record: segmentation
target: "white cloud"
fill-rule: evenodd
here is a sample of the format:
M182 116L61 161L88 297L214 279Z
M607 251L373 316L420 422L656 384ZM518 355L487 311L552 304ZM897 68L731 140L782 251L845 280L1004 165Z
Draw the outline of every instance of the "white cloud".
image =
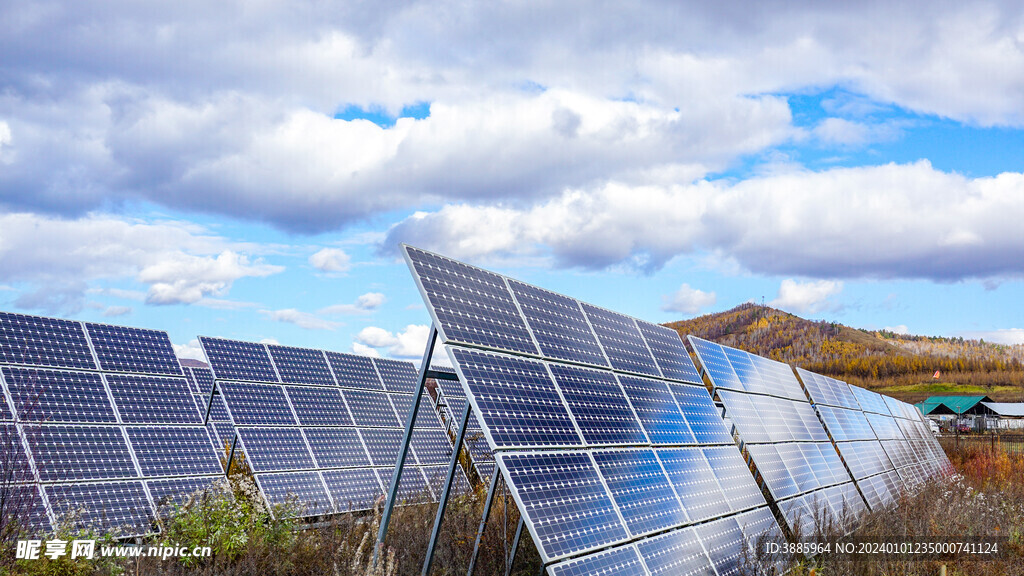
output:
M302 328L310 330L333 330L342 325L341 323L327 320L322 318L317 315L300 311L291 307L291 309L271 310L260 310L260 313L274 321L294 324Z
M906 325L898 325L896 326L887 326L882 329L884 331L891 332L898 335L910 335L911 333Z
M188 358L207 362L206 358L198 339L194 339L185 344L176 344L172 343L175 355L179 358Z
M348 271L351 266L351 257L341 249L333 248L323 248L309 257L309 263L315 268L322 272L333 273L343 273Z
M371 292L359 296L354 304L339 304L326 307L317 312L322 315L332 315L339 314L352 315L367 314L380 307L386 300L385 294L377 292Z
M226 294L237 279L248 277L264 277L283 271L284 267L268 265L261 262L250 263L248 258L231 251L224 251L214 258L179 254L160 262L145 266L138 274L138 280L151 285L145 301L150 304L162 304L195 303L210 295L217 296Z
M690 287L688 283L683 283L677 291L673 295L663 297L663 301L662 310L666 311L679 312L690 315L696 314L706 307L712 306L716 303L717 299L715 292L707 292Z
M375 348L357 342L352 343L352 349L354 353L359 355L371 357L382 357L379 351Z
M1009 345L1019 345L1024 344L1024 329L1020 328L1012 328L1008 329L1001 329L985 331L969 331L962 333L963 337L971 339L984 339L986 342Z
M360 345L376 349L384 349L388 356L403 358L422 358L429 333L429 326L423 325L407 325L403 331L397 333L393 333L382 328L374 326L364 328L356 335L356 343L352 346Z
M842 290L843 286L842 282L824 280L800 282L790 279L782 280L777 297L768 304L771 306L791 312L813 314L827 309L834 308L835 304L829 300L833 296L838 295Z
M277 339L273 338L264 338L259 341L261 344L265 344L280 345L280 343Z
M103 316L108 317L116 317L128 315L133 312L133 308L128 306L109 306L103 311Z

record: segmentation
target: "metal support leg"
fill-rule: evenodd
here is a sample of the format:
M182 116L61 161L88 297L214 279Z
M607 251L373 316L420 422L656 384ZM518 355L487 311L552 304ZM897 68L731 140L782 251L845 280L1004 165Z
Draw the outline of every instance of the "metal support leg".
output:
M432 325L430 330L419 373L418 384L415 391L411 408L407 418L402 447L398 454L382 516L376 544L373 553L372 563L375 567L384 544L389 524L393 510L404 465L408 452L413 428L425 385L428 371L438 333L436 327Z
M439 503L432 532L430 538L422 571L422 576L428 576L432 565L436 545L454 478L459 465L458 462L471 411L471 405L467 401L461 417L459 429L454 445L453 453L450 461L444 489L439 499Z
M495 462L495 468L489 486L482 518L476 536L474 546L467 574L467 576L473 576L474 571L478 556L483 534L489 517L496 492L497 483L500 475L500 470Z
M231 446L225 468L225 475L228 476L230 475L231 466L233 462L233 459L238 441L238 435L236 430L235 436L233 437Z
M507 563L505 576L511 576L512 570L519 545L522 533L525 523L524 519L521 517L518 524L514 537L512 546Z

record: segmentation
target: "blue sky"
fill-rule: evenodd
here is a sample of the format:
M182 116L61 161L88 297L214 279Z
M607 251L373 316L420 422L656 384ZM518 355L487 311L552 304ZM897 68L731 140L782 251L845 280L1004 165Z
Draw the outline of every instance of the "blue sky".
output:
M727 309L750 300L857 327L1024 343L1024 14L1017 2L883 3L762 2L739 11L697 2L641 2L597 10L585 3L321 2L308 6L292 3L52 2L0 6L0 173L0 309L168 330L182 355L196 356L199 334L410 358L418 358L429 319L396 247L404 241L649 320L664 322Z

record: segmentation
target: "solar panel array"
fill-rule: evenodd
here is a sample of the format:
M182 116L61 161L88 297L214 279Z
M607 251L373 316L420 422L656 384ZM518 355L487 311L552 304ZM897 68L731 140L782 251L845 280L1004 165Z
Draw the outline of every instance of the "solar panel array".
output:
M296 513L305 516L370 509L389 487L419 376L412 363L317 350L202 337L198 338L212 368L218 393L212 396L214 402L222 400L238 444L236 450L242 450L268 503L282 503L297 496L303 508ZM398 500L409 503L438 500L437 487L443 482L452 452L451 442L428 398L420 404L412 436L409 457L403 470ZM459 474L457 490L469 487L464 475Z
M838 380L797 367L797 373L852 476L872 509L880 508L891 504L902 491L913 491L918 484L930 478L944 474L951 467L948 459L914 406Z
M725 409L725 417L730 421L762 480L785 518L792 534L804 538L813 535L823 522L846 527L867 507L789 365L689 335L689 340Z
M611 574L619 575L733 573L738 570L741 536L778 531L777 525L676 332L485 271L444 257L405 246L406 258L462 384L463 396L444 390L446 397L465 397L480 420L481 430L516 501L548 572L554 575Z
M471 462L479 480L486 482L492 477L495 467L493 454L488 446L478 419L474 412L470 418L464 438L464 443L468 450ZM467 402L463 388L457 380L449 380L437 378L437 395L435 404L446 424L449 433L453 436L458 433L459 420ZM432 370L449 374L457 379L454 368L442 366L431 366Z
M77 525L128 536L155 532L152 522L158 506L208 485L222 473L221 465L186 378L165 332L7 313L0 313L0 372L3 388L3 438L16 449L23 474L16 476L30 495L31 526L44 531L71 514Z

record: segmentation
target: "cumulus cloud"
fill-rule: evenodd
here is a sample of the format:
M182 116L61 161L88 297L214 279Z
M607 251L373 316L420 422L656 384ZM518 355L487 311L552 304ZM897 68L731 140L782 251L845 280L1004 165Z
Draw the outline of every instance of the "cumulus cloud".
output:
M696 314L706 307L713 306L717 300L716 292L708 292L690 287L688 283L683 283L677 291L671 295L663 297L663 301L662 310L666 311L677 312L690 315Z
M322 272L331 273L343 273L348 271L351 266L351 260L349 255L342 250L337 248L323 248L309 257L309 262L313 267Z
M172 344L175 354L179 358L185 358L199 360L204 362L208 362L206 358L198 339L194 339L185 344Z
M103 316L108 317L118 317L128 315L133 312L133 308L128 306L110 306L105 308L103 312Z
M317 313L324 315L333 315L337 314L354 315L367 314L379 308L386 300L385 294L377 292L369 292L358 297L355 303L351 304L341 304L329 306L322 309Z
M422 358L429 333L429 326L423 325L407 325L403 331L396 333L391 332L379 327L372 326L362 329L357 335L353 350L358 345L372 349L385 350L388 356L402 358ZM360 347L361 353L367 354L369 350Z
M906 325L898 325L894 326L887 326L882 329L884 331L891 332L898 335L910 335L911 333L909 329Z
M357 342L352 343L352 351L356 354L364 356L373 357L382 357L379 351L375 348Z
M1024 329L1020 328L1012 328L1008 329L1002 329L983 331L969 331L962 333L962 337L973 339L983 339L987 342L1008 345L1019 345L1024 344Z
M800 282L791 279L787 279L782 281L776 298L768 305L791 312L812 314L836 307L830 298L841 293L843 286L842 282L824 280Z
M291 307L290 309L272 310L260 310L260 313L274 321L294 324L302 328L309 330L333 330L340 326L342 323L326 320L315 314L300 311Z
M98 291L120 298L136 300L144 298L149 304L206 303L228 293L236 280L248 277L263 277L284 270L243 252L254 250L254 246L231 242L194 225L178 222L147 223L108 216L94 215L75 220L65 220L24 213L0 214L0 266L9 280L26 283L30 288L18 297L17 306L54 312L74 312L81 308L86 291ZM91 283L103 280L131 278L149 286L144 296L138 291L91 287Z
M434 212L419 212L392 227L380 249L391 252L400 241L468 260L515 255L549 258L554 266L598 269L625 264L648 270L657 269L676 256L706 251L758 274L842 278L922 278L942 281L1024 275L1024 248L1017 223L1024 220L1024 206L1019 199L1024 173L1006 173L993 177L971 178L934 169L927 161L858 168L839 168L817 172L798 170L750 178L741 182L703 181L688 185L634 186L614 181L594 189L569 191L550 201L527 207L450 204Z

